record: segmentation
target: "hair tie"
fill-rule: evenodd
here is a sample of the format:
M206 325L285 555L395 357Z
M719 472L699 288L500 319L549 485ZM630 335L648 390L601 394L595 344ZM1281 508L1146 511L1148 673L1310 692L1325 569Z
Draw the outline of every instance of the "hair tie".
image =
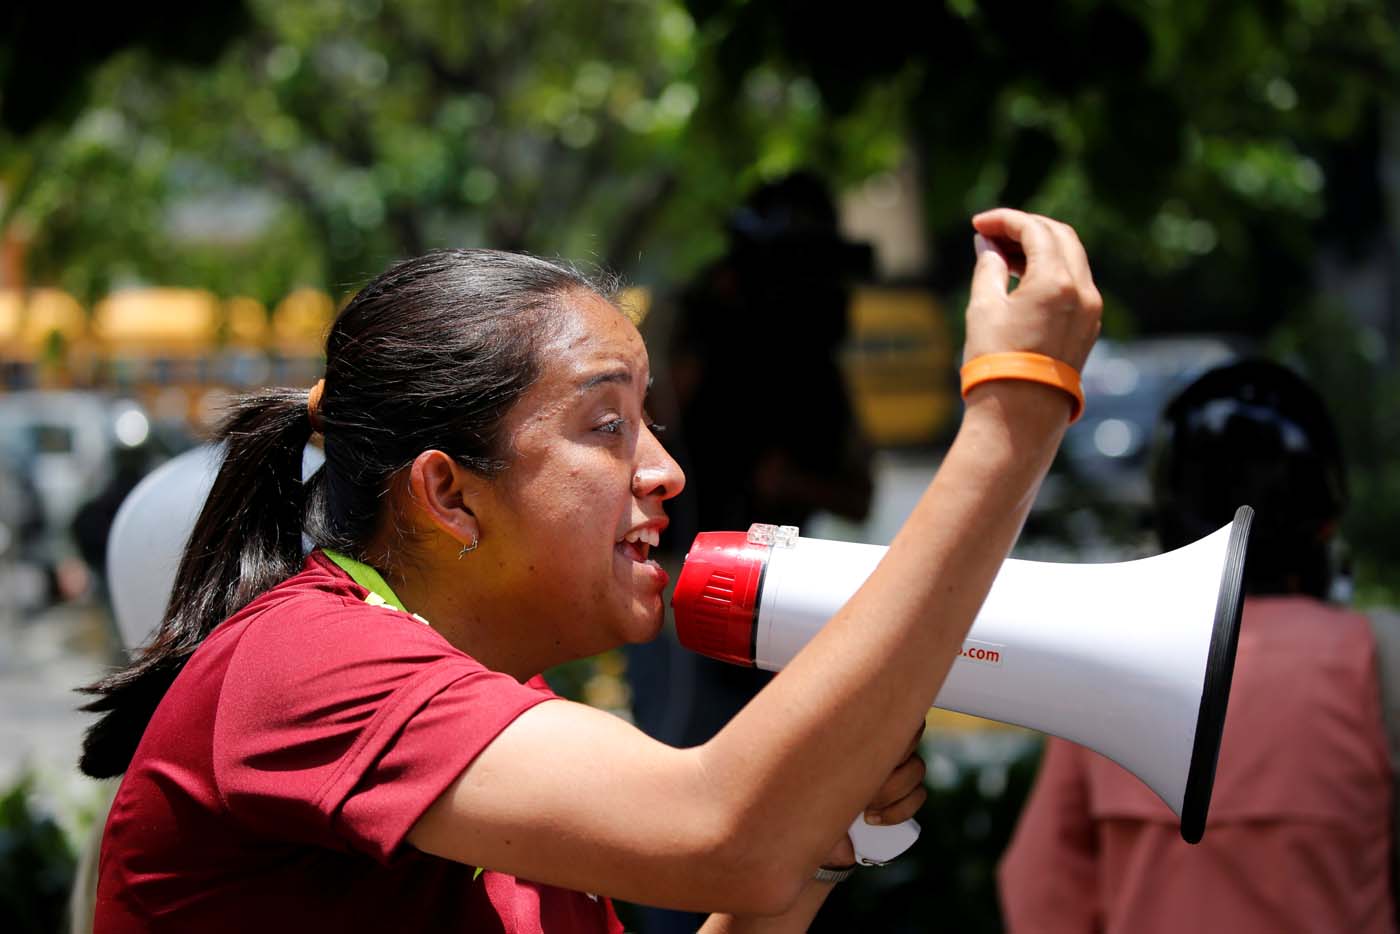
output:
M324 433L324 424L320 409L325 383L324 379L319 379L309 391L307 401L307 415L313 430L317 433Z

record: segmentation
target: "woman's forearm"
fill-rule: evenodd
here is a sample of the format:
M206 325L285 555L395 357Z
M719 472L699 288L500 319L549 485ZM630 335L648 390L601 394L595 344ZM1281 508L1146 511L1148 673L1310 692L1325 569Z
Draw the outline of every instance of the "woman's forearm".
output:
M1042 387L1008 382L978 396L935 478L868 581L778 677L702 750L706 773L720 792L746 797L744 822L758 860L793 858L792 873L808 873L831 840L861 809L876 784L902 754L909 725L929 707L1019 530L1066 426L1065 400Z
M1003 376L972 388L961 428L940 470L869 579L762 693L698 753L712 794L738 809L725 820L744 831L745 847L738 850L739 869L768 865L776 891L794 895L833 834L845 826L900 755L903 726L930 706L1016 537L1067 426L1071 399L1059 389L1020 380L1024 372L1005 371ZM1079 371L1099 330L1102 301L1074 230L1056 220L999 208L974 217L977 255L966 320L965 360L982 358L992 372L1027 353L1059 361Z
M712 914L700 928L699 934L799 934L808 930L817 913L832 890L832 884L813 880L804 885L796 900L788 910L780 915L766 917L750 915Z

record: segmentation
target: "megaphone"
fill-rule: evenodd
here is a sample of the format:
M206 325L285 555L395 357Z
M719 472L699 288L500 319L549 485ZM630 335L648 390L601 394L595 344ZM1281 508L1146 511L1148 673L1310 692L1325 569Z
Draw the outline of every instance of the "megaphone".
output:
M1236 651L1243 595L1241 583L1253 510L1242 505L1230 524L1191 545L1154 557L1119 563L1078 565L1010 559L1005 561L935 700L935 706L1051 733L1093 749L1138 775L1179 817L1181 838L1192 844L1201 840L1210 801ZM672 599L679 641L687 648L724 661L775 671L781 669L855 592L887 552L885 547L802 538L795 527L757 524L747 532L701 532L688 553ZM868 826L859 816L850 828L859 861L877 865L895 857L917 839L918 825Z

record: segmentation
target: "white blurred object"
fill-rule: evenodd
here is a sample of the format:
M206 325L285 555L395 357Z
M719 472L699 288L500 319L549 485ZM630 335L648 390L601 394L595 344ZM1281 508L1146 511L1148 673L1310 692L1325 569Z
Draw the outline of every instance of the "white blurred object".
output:
M146 441L150 434L150 422L145 413L139 408L133 405L121 411L115 418L113 427L116 438L122 445L132 448L138 447Z
M114 613L122 642L128 649L143 645L161 622L173 587L181 555L222 461L222 447L206 444L182 453L143 478L122 503L113 522L107 546L107 574ZM322 451L308 444L303 459L303 477L309 476L324 463Z

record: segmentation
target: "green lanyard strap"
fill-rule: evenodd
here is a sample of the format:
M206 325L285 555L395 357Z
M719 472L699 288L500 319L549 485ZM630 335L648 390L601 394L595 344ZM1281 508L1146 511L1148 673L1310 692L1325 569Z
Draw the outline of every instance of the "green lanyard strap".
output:
M377 570L369 565L332 550L323 548L323 553L350 576L358 584L380 599L383 603L401 611L408 612L402 602Z

